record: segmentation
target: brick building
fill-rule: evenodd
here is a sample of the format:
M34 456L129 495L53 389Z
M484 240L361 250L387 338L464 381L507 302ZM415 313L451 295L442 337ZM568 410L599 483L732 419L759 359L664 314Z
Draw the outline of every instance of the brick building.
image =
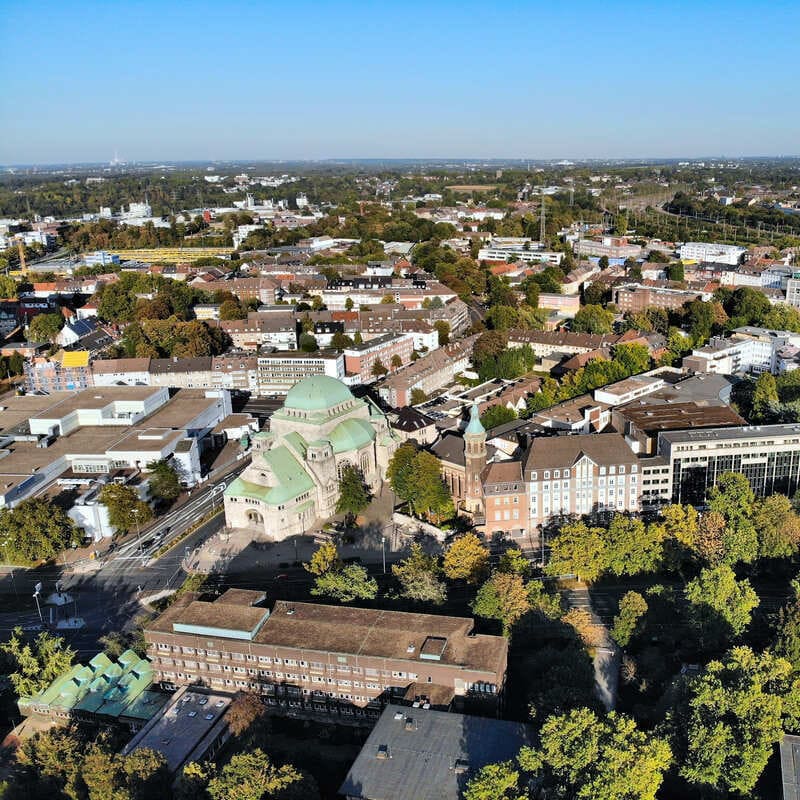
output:
M650 308L658 308L670 310L681 308L684 304L693 300L703 298L703 292L680 289L648 287L634 284L614 289L614 301L620 312L638 313Z
M265 598L260 592L231 589L213 602L203 602L187 594L147 626L144 633L156 680L168 688L188 684L200 684L216 690L248 690L260 693L271 706L352 716L378 716L383 705L391 699L407 699L444 708L469 705L472 700L497 710L505 681L508 641L500 636L473 634L473 621L467 618L279 601L270 609L254 605Z
M344 349L345 371L348 376L358 376L360 383L369 383L375 381L377 377L373 372L376 362L382 365L388 370L393 371L400 367L393 367L392 361L395 356L399 358L402 366L410 363L414 345L413 335L388 333L368 340L360 344L355 344Z

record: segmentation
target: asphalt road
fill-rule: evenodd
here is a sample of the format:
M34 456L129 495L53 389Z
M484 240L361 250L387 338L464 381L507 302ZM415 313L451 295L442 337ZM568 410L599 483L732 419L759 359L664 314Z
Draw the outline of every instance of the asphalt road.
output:
M42 595L46 597L54 591L57 580L62 582L63 590L75 600L69 607L69 614L83 618L86 627L72 631L60 631L81 655L97 653L97 637L111 630L119 630L140 611L139 598L180 586L186 576L182 564L184 556L224 526L224 516L220 513L208 520L160 558L154 559L155 552L164 545L176 539L195 522L216 509L221 509L224 489L247 464L243 463L230 473L196 490L185 503L157 519L153 525L138 536L129 537L96 565L89 568L74 566L53 565L33 570L16 569L12 580L10 572L0 578L0 639L5 638L16 625L35 626L41 623L33 595L35 583L42 582ZM44 605L41 612L47 621L49 609Z

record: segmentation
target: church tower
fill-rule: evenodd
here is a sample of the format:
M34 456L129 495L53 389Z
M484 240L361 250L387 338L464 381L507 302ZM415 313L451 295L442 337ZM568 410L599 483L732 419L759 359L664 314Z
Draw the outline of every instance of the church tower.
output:
M467 510L473 513L480 513L483 508L481 474L486 464L487 457L486 444L486 432L479 418L479 412L477 404L473 403L470 415L470 420L464 433L465 473L465 505Z

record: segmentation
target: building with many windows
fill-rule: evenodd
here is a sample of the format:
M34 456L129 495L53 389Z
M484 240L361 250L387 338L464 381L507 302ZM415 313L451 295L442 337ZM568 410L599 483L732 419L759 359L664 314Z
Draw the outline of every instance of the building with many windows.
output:
M263 592L230 589L214 602L198 601L191 594L181 598L154 621L147 623L144 634L155 678L167 689L193 683L218 691L255 691L276 708L377 718L383 705L393 699L443 708L468 706L474 700L487 710L498 709L505 682L508 642L501 636L474 634L472 619L458 617L278 601L270 609L256 605L264 600Z

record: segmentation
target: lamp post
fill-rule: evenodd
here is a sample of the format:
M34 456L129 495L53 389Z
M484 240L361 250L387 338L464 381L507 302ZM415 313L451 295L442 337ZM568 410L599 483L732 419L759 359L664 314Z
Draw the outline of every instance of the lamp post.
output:
M381 539L382 547L382 553L383 573L386 574L386 560L385 549L386 537L382 535Z
M41 608L39 601L39 595L42 589L42 583L38 581L35 587L35 591L33 597L36 603L38 613L40 618L40 622L43 623L43 619L42 615Z

